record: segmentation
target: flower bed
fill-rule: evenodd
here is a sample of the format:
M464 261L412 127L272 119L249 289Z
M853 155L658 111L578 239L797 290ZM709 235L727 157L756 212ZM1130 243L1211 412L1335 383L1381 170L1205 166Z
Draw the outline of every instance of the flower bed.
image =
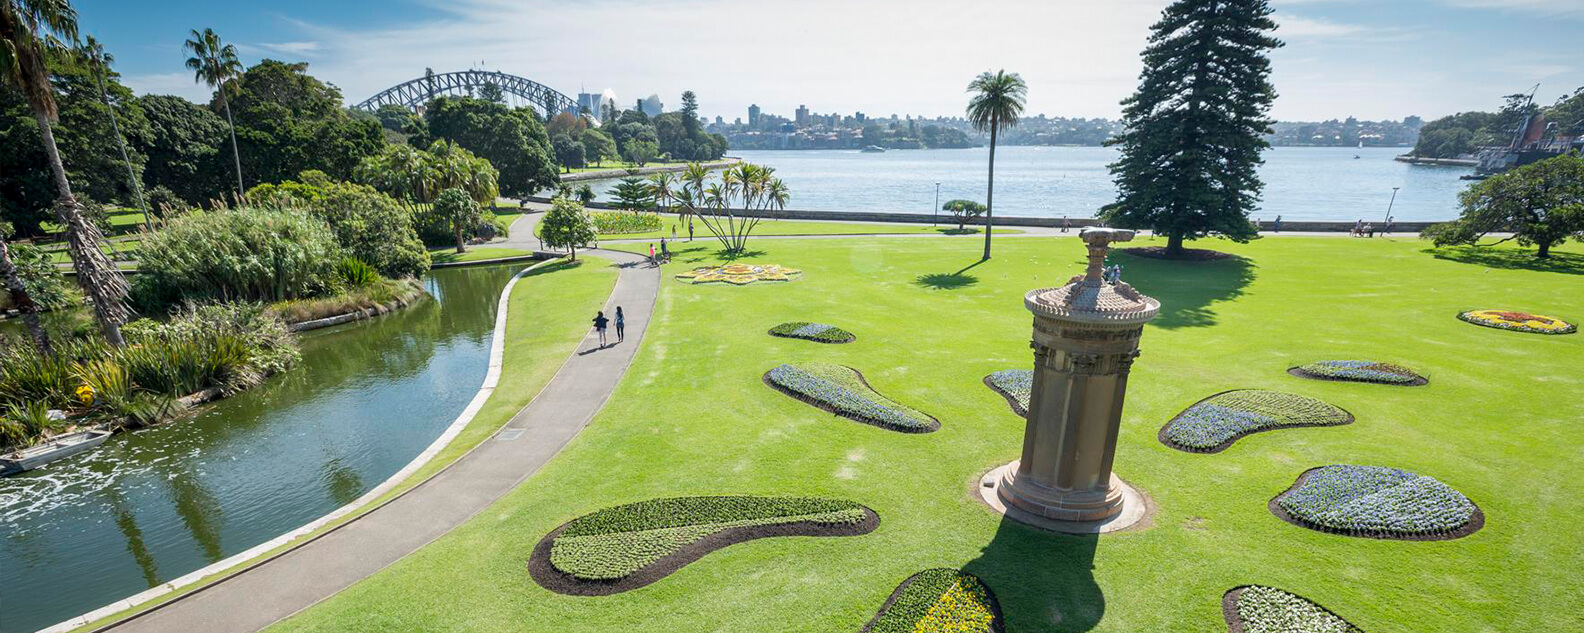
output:
M1459 313L1458 319L1481 326L1524 332L1556 335L1573 333L1577 331L1576 325L1555 317L1512 311L1490 310L1478 310Z
M1360 629L1329 610L1303 597L1274 588L1261 586L1243 586L1229 591L1223 598L1223 613L1231 633L1364 633Z
M661 230L662 220L657 214L649 213L636 213L616 211L598 211L589 213L590 218L596 232L601 235L615 235L645 233Z
M791 322L777 325L768 332L774 336L807 340L823 343L838 344L850 343L856 339L855 335L843 329L829 325L806 322Z
M902 432L925 433L937 430L941 424L932 417L882 396L871 388L858 371L844 366L825 363L799 363L781 365L768 371L763 378L766 384L798 399L840 416L864 423Z
M540 585L560 593L575 595L609 595L647 585L716 550L739 542L771 536L838 536L866 534L878 526L878 515L858 503L815 497L714 496L658 499L602 509L564 524L539 542L529 562L531 575Z
M999 606L993 594L981 580L972 574L953 569L929 569L908 577L890 596L873 619L862 629L860 633L986 633L1003 631L1004 627Z
M1348 535L1375 538L1417 540L1445 540L1467 535L1483 526L1483 515L1474 503L1458 491L1433 478L1394 468L1348 465L1331 465L1307 471L1287 490L1272 500L1268 506L1279 518L1303 527Z
M1026 417L1031 396L1031 390L1033 374L1033 370L1022 370L1010 369L995 372L985 377L982 381L990 388L1005 398L1012 409L1017 415Z
M723 266L713 266L701 267L675 275L677 280L691 284L725 283L736 285L746 285L759 281L777 281L782 282L795 280L802 277L802 271L773 264L764 265L752 264L731 264Z
M1390 363L1360 360L1335 360L1331 361L1319 361L1288 369L1289 373L1299 377L1326 380L1357 382L1406 386L1417 386L1427 384L1428 380L1407 367Z
M1169 446L1184 451L1214 453L1230 447L1236 440L1251 433L1286 428L1318 426L1332 426L1351 423L1354 416L1339 408L1313 398L1280 392L1260 390L1235 390L1217 394L1192 405L1163 426L1159 434L1159 440Z

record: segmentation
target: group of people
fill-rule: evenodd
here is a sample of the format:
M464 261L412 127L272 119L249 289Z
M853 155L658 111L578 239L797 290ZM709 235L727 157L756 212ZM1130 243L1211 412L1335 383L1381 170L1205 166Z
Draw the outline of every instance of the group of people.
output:
M596 316L592 321L600 341L600 347L603 348L607 345L607 329L611 322L610 318L606 317L603 311L598 311ZM614 317L614 323L619 344L624 340L625 326L625 319L622 307L617 305Z
M656 251L654 244L649 244L649 258L652 263L657 264L666 263L670 261L671 255L665 238L661 238L659 252Z
M1355 224L1350 234L1354 237L1366 237L1371 238L1375 236L1376 231L1373 224L1365 222L1360 218ZM1394 217L1387 217L1382 230L1382 235L1391 234L1394 222Z

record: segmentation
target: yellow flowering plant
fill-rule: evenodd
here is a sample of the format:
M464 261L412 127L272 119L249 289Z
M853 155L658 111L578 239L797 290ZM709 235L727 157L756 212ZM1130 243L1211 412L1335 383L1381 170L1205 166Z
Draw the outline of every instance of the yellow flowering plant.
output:
M1516 311L1486 310L1465 311L1457 316L1460 320L1487 327L1532 333L1551 334L1566 334L1576 332L1577 326L1559 318Z

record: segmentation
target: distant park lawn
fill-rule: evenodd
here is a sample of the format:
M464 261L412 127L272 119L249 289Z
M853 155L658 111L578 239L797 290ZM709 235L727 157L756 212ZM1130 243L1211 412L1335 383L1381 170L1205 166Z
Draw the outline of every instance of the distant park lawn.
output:
M907 234L930 235L982 235L982 229L970 226L959 232L955 225L944 222L938 226L896 223L868 223L773 220L766 219L759 222L753 230L752 236L825 235L898 235ZM679 244L687 241L687 224L671 214L662 214L662 230L631 234L616 234L600 236L602 240L627 240L672 238L672 227L676 228ZM716 243L714 238L701 221L694 220L694 242ZM1022 234L1022 230L997 228L993 234Z
M454 246L429 249L431 260L435 264L472 262L512 257L533 255L535 251L522 249L482 246L468 247L465 253L457 254Z
M1291 237L1239 244L1200 242L1242 257L1211 263L1175 263L1119 255L1127 280L1165 306L1143 335L1143 355L1133 369L1115 469L1160 506L1148 529L1098 538L1063 536L1000 520L971 495L979 475L1018 456L1024 424L980 379L994 370L1031 367L1026 290L1060 283L1082 268L1082 247L1076 238L1021 238L998 241L993 260L974 266L981 246L974 240L754 240L747 260L802 268L802 280L741 286L676 284L671 273L719 260L714 244L679 245L677 262L665 267L656 316L642 349L609 403L561 455L479 516L415 554L271 629L278 632L420 630L454 622L470 631L858 631L903 578L931 567L961 568L982 578L998 596L1011 631L1203 632L1225 630L1220 597L1236 585L1263 584L1304 595L1369 631L1541 631L1573 629L1584 594L1576 525L1584 510L1579 487L1584 335L1542 336L1474 327L1455 318L1463 310L1500 307L1584 320L1584 268L1528 269L1525 254L1485 261L1436 256L1415 239L1357 240ZM721 494L817 495L859 502L879 512L880 527L866 537L762 539L714 552L646 588L606 597L566 597L539 587L525 568L535 543L559 524L601 508L653 498ZM1318 532L1284 523L1266 505L1308 468L1337 463L1391 466L1435 477L1470 496L1487 514L1486 528L1467 538L1437 542L1378 541ZM1219 455L1190 454L1165 447L1155 437L1163 422L1203 397L1233 388L1273 389L1319 398L1354 413L1356 424L1250 435ZM783 362L833 362L859 369L878 392L939 419L943 428L929 435L904 435L834 417L763 386L760 375ZM1377 359L1401 363L1431 378L1429 386L1409 388L1296 379L1286 368L1325 359ZM830 346L768 336L765 329L793 319L838 324L858 335L855 343ZM1576 244L1565 251L1574 264L1584 257Z

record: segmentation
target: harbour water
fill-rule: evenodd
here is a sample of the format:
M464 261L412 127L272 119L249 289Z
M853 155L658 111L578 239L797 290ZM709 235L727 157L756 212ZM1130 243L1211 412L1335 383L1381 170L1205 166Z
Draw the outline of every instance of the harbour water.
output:
M0 480L0 633L26 633L72 617L171 580L301 526L361 496L407 464L449 425L473 397L486 372L498 294L520 265L438 270L426 280L432 299L377 319L303 334L301 364L258 387L203 407L194 417L134 433L118 434L94 451Z
M1260 174L1265 184L1262 207L1252 215L1255 219L1300 221L1381 222L1389 208L1397 221L1441 221L1457 217L1457 194L1468 185L1458 177L1472 172L1468 168L1409 165L1392 160L1405 149L1280 147L1268 150ZM985 202L987 148L950 150L895 150L882 153L862 153L856 150L742 151L731 153L748 161L773 167L793 193L788 209L910 213L929 213L936 208L936 182L941 203L958 197ZM1115 189L1106 165L1116 160L1117 152L1111 148L1008 146L996 150L995 212L1012 216L1087 218L1116 198ZM593 183L604 201L614 180ZM1391 202L1394 187L1400 190Z

